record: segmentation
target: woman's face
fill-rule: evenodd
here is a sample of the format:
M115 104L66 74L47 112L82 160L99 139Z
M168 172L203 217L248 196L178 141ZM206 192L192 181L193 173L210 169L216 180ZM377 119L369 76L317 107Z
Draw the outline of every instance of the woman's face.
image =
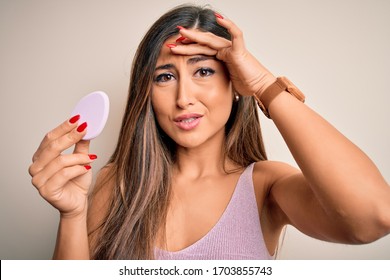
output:
M159 124L166 134L180 146L187 148L197 147L213 139L223 140L225 125L230 115L233 99L233 93L230 80L223 64L214 57L202 55L186 56L172 54L169 48L164 45L168 43L174 43L176 38L167 39L161 50L157 62L154 74L152 88L152 104Z

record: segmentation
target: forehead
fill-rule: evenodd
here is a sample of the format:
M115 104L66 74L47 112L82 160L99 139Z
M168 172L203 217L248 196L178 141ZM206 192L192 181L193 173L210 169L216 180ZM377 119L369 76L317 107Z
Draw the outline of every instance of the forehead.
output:
M167 39L163 44L160 50L159 55L157 61L156 67L157 69L159 65L163 64L172 63L177 64L175 63L185 62L189 64L195 64L196 62L208 60L212 60L220 63L219 59L218 61L215 56L210 56L204 55L200 53L199 54L185 55L174 54L168 46L167 48L167 44L177 44L175 40L181 36L182 35L178 34Z
M159 53L159 57L171 54L171 51L169 47L167 47L167 44L177 44L176 40L182 35L178 34L175 34L177 35L174 35L165 40L161 48Z
M180 35L174 35L166 40L163 44L161 48L159 53L158 60L162 59L166 59L171 57L173 55L169 47L167 47L167 44L176 44L176 39L180 37Z
M176 37L167 40L162 47L159 54L155 68L155 71L165 69L175 68L180 65L185 65L189 66L197 64L199 62L205 61L209 61L218 65L213 66L215 67L223 67L223 63L214 56L205 55L200 53L198 54L184 55L174 54L169 47L166 46L166 44L175 43Z

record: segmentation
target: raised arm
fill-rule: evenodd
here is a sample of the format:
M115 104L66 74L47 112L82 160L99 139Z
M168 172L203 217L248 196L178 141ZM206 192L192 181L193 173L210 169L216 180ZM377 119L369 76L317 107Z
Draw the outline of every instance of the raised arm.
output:
M356 146L319 115L286 92L283 92L272 101L268 109L273 120L287 144L294 158L302 171L304 177L296 175L276 181L272 189L272 195L291 223L306 233L325 240L352 243L367 243L379 238L388 233L390 229L390 188L372 161Z
M283 164L268 163L269 173L272 178L270 182L269 201L274 205L269 208L276 212L275 216L284 217L277 220L281 223L290 223L305 233L317 238L336 242L353 243L363 243L370 242L390 232L390 188L372 161L356 146L310 108L286 92L282 92L273 99L268 108L271 117L287 144L302 172L296 170ZM242 33L230 20L217 16L218 23L227 28L232 36L232 42L209 33L181 28L180 33L186 40L176 46L170 45L172 52L177 54L192 55L199 53L213 55L225 62L234 88L242 95L255 95L260 98L265 89L277 79L246 50ZM181 44L190 41L198 44Z

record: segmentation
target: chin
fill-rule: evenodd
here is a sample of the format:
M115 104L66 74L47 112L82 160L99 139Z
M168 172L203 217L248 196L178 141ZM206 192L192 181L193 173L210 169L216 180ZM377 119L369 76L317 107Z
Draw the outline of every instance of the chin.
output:
M195 148L200 146L207 140L202 137L195 137L191 136L193 137L178 137L172 138L178 147L189 148Z
M191 141L177 141L176 143L178 147L186 148L189 149L199 147L202 143L203 145L203 142Z

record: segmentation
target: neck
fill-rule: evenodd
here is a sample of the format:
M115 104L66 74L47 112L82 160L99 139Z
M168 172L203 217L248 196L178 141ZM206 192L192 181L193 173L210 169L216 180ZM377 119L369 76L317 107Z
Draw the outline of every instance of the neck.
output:
M185 174L193 178L197 178L209 175L216 172L221 173L223 170L223 158L222 151L218 150L206 149L190 149L180 148L177 152L177 160L175 166L175 170L181 174Z
M223 137L219 137L194 148L177 147L176 161L174 168L175 173L183 174L189 178L199 178L211 175L220 174L226 174L225 169L228 170L235 167L229 159L224 156L223 144L225 140L224 134Z

